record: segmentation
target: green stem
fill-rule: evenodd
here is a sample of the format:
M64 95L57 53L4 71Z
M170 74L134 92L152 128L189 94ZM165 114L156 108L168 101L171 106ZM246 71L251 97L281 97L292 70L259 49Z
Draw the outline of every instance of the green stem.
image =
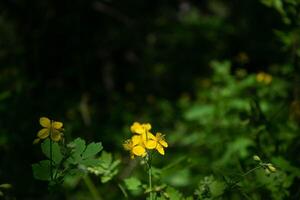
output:
M84 183L85 183L93 197L94 200L102 200L102 199L98 191L92 181L88 175L84 176L83 177Z
M50 137L50 178L52 182L53 178L53 159L52 156L53 158L52 151L52 141Z
M242 177L244 177L251 173L252 172L262 167L261 165L260 165L256 167L243 174Z
M243 178L254 171L263 167L261 164L256 167L252 169L241 175L241 178L236 181L235 182L232 186L232 188L236 187L237 185L241 180Z
M151 154L147 154L149 155L148 164L148 176L149 188L150 192L149 194L150 200L153 200L152 185L152 175L151 160Z

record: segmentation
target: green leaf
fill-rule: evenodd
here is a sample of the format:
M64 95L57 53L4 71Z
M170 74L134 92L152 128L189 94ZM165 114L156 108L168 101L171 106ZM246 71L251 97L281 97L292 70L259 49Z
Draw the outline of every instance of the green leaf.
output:
M91 143L86 147L86 148L82 155L83 158L89 158L94 156L98 153L103 149L101 142L97 143L93 143L95 142Z
M111 154L104 151L101 155L100 159L101 161L101 166L104 168L108 169L110 166L112 162L112 156Z
M212 105L206 105L204 106L200 105L197 105L193 106L189 109L187 111L184 116L187 120L199 120L197 121L203 120L200 122L207 122L207 121L212 119L212 115L215 111L215 107Z
M103 183L107 182L113 178L118 172L117 166L119 165L120 161L121 160L115 160L114 162L111 154L104 151L103 151L100 158L98 159L99 163L98 165L93 167L89 167L88 169L90 172L95 174L99 176L100 174L101 176L101 182Z
M78 163L82 160L81 155L86 147L85 142L83 139L79 138L75 139L72 143L71 141L67 146L67 147L71 148L71 155L69 159L67 161L73 164L77 164Z
M63 158L63 156L60 150L60 149L59 145L55 142L52 142L52 159L54 163L55 164L59 164ZM46 139L41 145L42 151L46 157L50 159L50 139Z
M44 180L46 181L50 180L50 161L48 160L43 160L38 163L32 165L33 175L36 179L40 180Z
M213 181L210 185L210 190L212 197L218 197L222 195L223 194L226 187L225 183L220 181L214 180L216 181Z
M80 159L81 155L85 149L86 147L86 145L84 144L86 144L84 140L80 138L78 138L76 139L68 145L69 147L73 148L73 157Z
M178 191L174 188L169 186L166 191L167 194L170 200L179 200L183 199L183 195Z
M142 184L140 180L134 177L129 178L124 180L126 186L128 190L136 190L140 189L140 188Z
M95 158L96 154L100 152L102 149L103 148L101 143L90 143L90 144L86 146L86 142L82 139L81 138L77 138L72 142L67 145L70 149L71 147L71 153L70 158L66 161L68 162L75 165L79 164L84 165L87 167L93 167L99 165L100 163L99 159L97 159Z

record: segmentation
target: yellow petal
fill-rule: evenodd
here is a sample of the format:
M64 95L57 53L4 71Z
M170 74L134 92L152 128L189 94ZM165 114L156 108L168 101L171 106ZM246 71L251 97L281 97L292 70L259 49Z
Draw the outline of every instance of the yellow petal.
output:
M156 138L153 134L149 132L144 132L146 133L141 134L141 137L144 143L149 140L156 140Z
M162 155L166 154L165 153L163 148L159 143L156 148L158 152Z
M145 123L147 124L142 124L142 125L146 131L149 131L151 128L151 124L149 123Z
M44 128L40 130L37 135L40 139L44 139L48 137L49 135L49 129L48 128Z
M154 140L147 140L145 143L145 147L148 149L155 149L157 145L157 142Z
M33 144L38 144L40 140L41 139L37 138L33 141Z
M156 139L158 142L160 144L165 147L168 147L168 145L166 141L164 139L164 135L158 132L157 134L156 132Z
M160 140L159 143L160 144L164 147L168 147L168 143L164 140Z
M42 127L49 128L51 127L51 122L49 118L45 117L41 117L39 120L39 122Z
M141 147L143 146L138 145L138 146L133 147L132 151L134 155L141 156L143 156L146 152L145 148Z
M135 121L133 125L132 125L130 129L132 133L134 133L141 134L145 132L144 128L140 123L136 122Z
M146 138L151 140L155 140L156 138L151 132L147 132L146 134Z
M59 131L55 130L54 129L51 133L51 139L56 142L58 142L61 138L61 133Z
M63 125L63 123L61 122L54 121L52 124L53 128L57 129L61 129Z
M142 140L140 135L135 135L131 138L132 144L132 146L135 146L142 143Z

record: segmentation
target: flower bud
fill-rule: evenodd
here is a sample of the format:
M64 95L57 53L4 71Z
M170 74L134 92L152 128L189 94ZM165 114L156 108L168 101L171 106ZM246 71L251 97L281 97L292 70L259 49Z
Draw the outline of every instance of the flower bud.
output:
M255 161L261 161L260 157L256 155L254 155L253 158Z
M276 169L270 162L269 164L268 162L267 167L270 171L274 173L275 171L276 173Z

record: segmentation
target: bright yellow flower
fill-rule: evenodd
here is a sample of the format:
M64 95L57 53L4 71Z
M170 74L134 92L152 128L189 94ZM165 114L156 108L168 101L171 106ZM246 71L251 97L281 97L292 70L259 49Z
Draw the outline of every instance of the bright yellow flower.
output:
M48 138L50 135L50 139L56 142L60 141L62 138L63 123L61 122L50 120L49 118L45 117L41 117L39 120L40 125L43 127L38 133L37 136L38 138L35 139L33 143L38 143L40 140Z
M134 156L139 156L143 157L146 156L146 150L143 144L142 139L140 135L135 135L130 139L125 141L123 145L124 149L130 152L131 157L133 160Z
M147 149L155 149L157 145L157 142L155 137L152 133L148 132L146 132L142 134L141 137L144 144Z
M130 128L131 132L135 134L142 134L148 132L150 129L151 131L151 124L147 123L145 124L141 124L137 122L134 122L132 126Z
M164 136L163 134L162 136L162 134L158 132L159 133L156 133L155 139L157 143L156 147L155 147L158 152L162 155L164 155L165 154L164 149L165 148L169 147L168 146L168 143L165 141Z
M168 145L163 136L161 133L157 133L155 136L150 132L151 128L151 124L147 123L143 124L137 123L139 122L135 122L131 125L130 129L132 133L136 134L135 136L134 134L130 140L126 140L124 144L123 145L125 149L126 150L130 151L131 157L132 158L134 158L134 156L142 156L142 157L146 156L148 152L147 149L149 150L156 149L161 155L165 155L164 148L168 147Z

